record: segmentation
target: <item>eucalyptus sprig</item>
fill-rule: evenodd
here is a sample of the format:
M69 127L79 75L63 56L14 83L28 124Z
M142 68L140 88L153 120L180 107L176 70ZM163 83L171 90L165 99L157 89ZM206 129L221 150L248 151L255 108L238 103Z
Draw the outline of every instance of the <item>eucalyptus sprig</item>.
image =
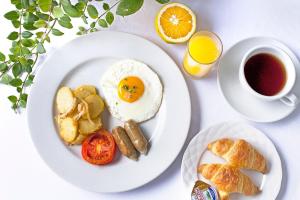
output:
M21 108L26 108L28 94L26 92L26 88L33 84L34 80L34 68L37 63L39 56L46 53L46 42L50 44L52 36L64 36L63 29L73 29L72 18L81 18L83 25L78 27L77 35L81 35L107 28L115 21L115 14L123 17L134 14L142 7L144 0L118 0L110 4L104 0L77 0L75 4L68 0L11 0L11 4L15 5L15 9L8 12L3 16L7 19L11 21L12 25L15 29L6 38L12 41L8 56L0 51L0 83L14 87L17 93L7 97L12 104L12 109L17 111ZM155 0L160 3L166 3L170 0Z

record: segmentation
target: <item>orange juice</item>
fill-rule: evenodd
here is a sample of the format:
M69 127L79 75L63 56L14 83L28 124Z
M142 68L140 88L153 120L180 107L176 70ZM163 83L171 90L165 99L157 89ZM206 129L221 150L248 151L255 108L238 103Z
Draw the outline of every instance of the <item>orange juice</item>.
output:
M210 32L205 31L201 31L193 35L188 44L188 47L184 58L183 65L186 72L191 75L197 77L202 77L209 73L212 67L216 61L217 61L221 54L222 50L222 45L220 39L214 34Z

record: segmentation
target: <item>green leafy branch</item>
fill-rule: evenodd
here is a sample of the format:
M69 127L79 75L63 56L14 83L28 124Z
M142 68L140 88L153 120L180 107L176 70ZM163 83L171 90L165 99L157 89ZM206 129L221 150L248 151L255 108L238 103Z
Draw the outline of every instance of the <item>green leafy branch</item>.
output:
M34 69L38 61L39 56L46 53L46 43L51 43L51 36L64 36L63 29L73 29L72 18L81 18L83 22L83 26L79 26L77 35L82 35L101 30L107 28L112 25L115 19L115 14L123 17L134 14L142 7L144 0L120 0L116 1L110 5L104 0L79 0L75 3L71 3L70 0L11 0L11 4L15 5L15 9L8 12L3 16L7 19L11 21L12 25L15 29L7 37L11 42L11 46L8 55L0 52L0 83L8 85L16 89L16 93L7 97L12 105L12 109L17 112L20 108L26 108L28 94L26 92L26 88L30 87L34 81ZM170 0L155 0L160 3L166 3ZM114 13L113 8L116 8Z

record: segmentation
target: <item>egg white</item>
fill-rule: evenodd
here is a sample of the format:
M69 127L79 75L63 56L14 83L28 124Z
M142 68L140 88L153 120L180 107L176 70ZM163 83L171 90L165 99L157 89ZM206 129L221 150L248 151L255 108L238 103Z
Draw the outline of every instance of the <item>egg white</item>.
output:
M163 87L161 82L157 74L145 64L135 60L127 59L118 62L113 65L103 74L100 84L104 97L105 101L112 116L122 121L126 121L132 119L137 122L142 122L147 120L153 117L158 111L161 104L162 99L163 95ZM121 99L118 95L118 85L120 81L124 78L130 76L137 76L143 81L144 85L144 93L138 100L131 103L125 101Z

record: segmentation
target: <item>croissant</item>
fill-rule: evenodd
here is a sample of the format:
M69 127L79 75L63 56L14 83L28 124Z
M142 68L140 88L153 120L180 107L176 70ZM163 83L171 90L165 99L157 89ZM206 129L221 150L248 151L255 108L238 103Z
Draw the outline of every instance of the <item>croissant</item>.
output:
M265 173L267 172L267 162L265 158L250 144L244 140L240 139L241 140L234 141L230 139L225 138L213 142L209 144L208 145L208 149L212 151L215 154L223 158L231 165L239 168L243 168L255 170L264 174Z
M198 167L198 172L202 174L204 178L205 178L211 181L217 188L221 197L221 199L229 199L228 197L229 193L241 193L248 196L257 194L259 191L258 187L252 183L251 179L246 175L242 173L239 169L230 165L224 164L203 164Z

